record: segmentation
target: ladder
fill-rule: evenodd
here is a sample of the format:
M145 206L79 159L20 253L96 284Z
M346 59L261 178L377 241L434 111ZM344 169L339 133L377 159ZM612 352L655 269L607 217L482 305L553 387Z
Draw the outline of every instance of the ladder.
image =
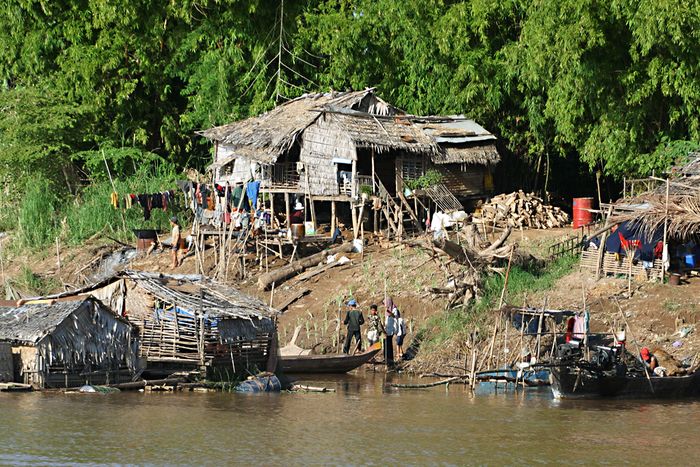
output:
M449 190L444 184L437 184L425 189L426 193L431 199L442 211L447 213L455 211L463 210L464 208L454 195Z

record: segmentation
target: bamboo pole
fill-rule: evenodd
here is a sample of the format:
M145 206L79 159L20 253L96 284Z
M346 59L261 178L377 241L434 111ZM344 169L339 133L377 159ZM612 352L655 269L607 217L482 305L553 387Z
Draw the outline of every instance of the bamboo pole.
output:
M512 260L514 249L514 245L511 245L511 252L510 250L509 258L505 275L503 288L501 294L499 302L499 310L502 308L505 300L505 296L507 288L509 277L509 273L511 268Z
M666 264L668 257L668 247L667 243L668 237L668 221L669 199L670 185L670 181L667 177L666 182L665 205L664 232L663 233L663 243L662 266L662 276L661 278L662 284L665 279L665 276L667 271Z

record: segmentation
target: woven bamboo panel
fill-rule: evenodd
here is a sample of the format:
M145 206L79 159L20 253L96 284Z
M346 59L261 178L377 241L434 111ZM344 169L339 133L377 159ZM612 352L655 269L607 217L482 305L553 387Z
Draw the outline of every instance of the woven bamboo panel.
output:
M629 263L625 257L621 257L621 260L616 259L615 253L604 253L602 273L605 275L622 275L627 276L630 270ZM637 263L632 265L632 276L652 280L661 280L662 276L662 263L660 259L656 259L653 264L653 267L649 269L644 269L641 261L637 261ZM580 267L596 273L598 258L598 250L582 251Z

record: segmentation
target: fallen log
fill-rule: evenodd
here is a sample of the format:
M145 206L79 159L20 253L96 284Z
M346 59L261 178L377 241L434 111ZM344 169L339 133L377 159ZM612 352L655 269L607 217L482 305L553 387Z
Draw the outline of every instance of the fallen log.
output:
M460 376L451 377L446 379L431 383L423 384L409 384L389 383L388 386L396 388L409 389L420 389L433 387L445 384L462 379L468 379L470 375L464 375Z
M183 382L183 379L179 378L165 378L167 379L151 380L143 380L134 382L111 384L107 387L122 389L138 389L143 388L150 385L176 385Z
M307 288L304 288L291 296L279 305L279 306L275 308L279 311L285 311L290 305L310 292L311 290Z
M348 253L352 251L352 243L349 242L344 244L298 260L288 265L282 267L274 271L269 272L260 276L258 280L258 287L262 290L268 290L274 282L278 286L288 279L295 276L310 267L317 265L324 260L328 255L340 253Z

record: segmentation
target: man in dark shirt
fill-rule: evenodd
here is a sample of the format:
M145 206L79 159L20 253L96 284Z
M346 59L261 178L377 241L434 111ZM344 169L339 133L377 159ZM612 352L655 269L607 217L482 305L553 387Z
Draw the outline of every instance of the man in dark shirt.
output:
M357 309L357 303L355 299L351 299L347 304L351 308L347 311L344 323L347 326L347 333L343 351L347 354L349 351L353 336L357 342L357 349L362 351L360 326L364 323L364 318L360 310Z

